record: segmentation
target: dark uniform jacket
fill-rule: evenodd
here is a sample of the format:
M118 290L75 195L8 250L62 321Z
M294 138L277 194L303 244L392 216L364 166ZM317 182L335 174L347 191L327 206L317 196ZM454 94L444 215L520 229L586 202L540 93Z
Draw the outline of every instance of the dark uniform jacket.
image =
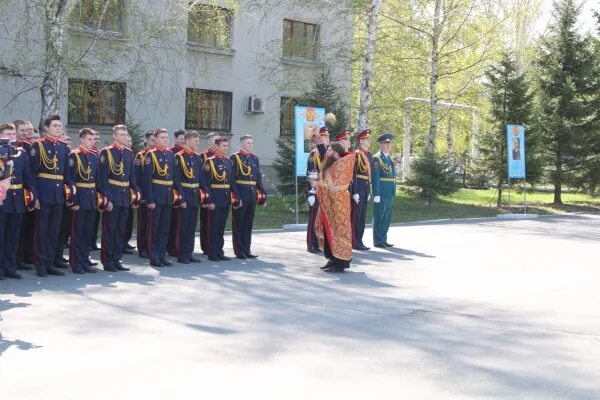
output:
M131 203L131 189L139 193L139 189L133 171L133 155L130 148L116 144L105 147L100 153L99 160L97 188L114 206L123 207L130 207Z
M257 189L264 193L265 192L260 171L259 160L257 156L251 153L242 150L233 154L230 159L232 168L232 189L237 197L244 202L257 202Z
M35 180L32 175L29 168L27 155L25 154L23 149L20 155L13 159L13 165L11 175L13 178L2 205L0 205L0 212L5 213L23 214L26 210L24 189L26 189L33 193L35 199L36 195Z
M36 179L36 192L41 203L54 204L61 204L65 203L65 187L67 172L67 161L70 150L65 142L46 136L45 138L38 140L32 144L30 151L29 163L31 172Z
M214 203L218 207L228 206L230 203L231 177L231 162L222 154L216 151L213 156L207 157L202 168L205 182L209 191L210 203Z
M185 149L183 149L175 155L174 166L174 185L183 198L182 202L185 202L188 207L200 207L200 188L206 193L207 189L202 172L202 162L201 155Z
M164 206L173 204L173 177L174 155L172 151L168 149L164 149L157 147L148 151L144 157L142 194L147 204L155 204Z
M81 146L72 151L69 156L68 179L70 184L76 187L76 194L73 198L73 205L79 205L81 209L97 209L98 203L96 183L98 174L98 156L93 150L85 150Z
M371 170L372 156L370 152L361 148L354 151L356 158L356 160L351 188L351 195L359 194L361 200L365 200L370 192Z

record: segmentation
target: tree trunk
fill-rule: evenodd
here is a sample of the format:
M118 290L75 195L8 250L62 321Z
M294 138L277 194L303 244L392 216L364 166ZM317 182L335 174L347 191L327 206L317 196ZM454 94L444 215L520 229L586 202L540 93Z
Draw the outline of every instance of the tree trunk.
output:
M562 153L559 148L556 153L556 161L555 159L556 173L554 179L554 205L563 205L561 196L562 188Z
M427 154L433 154L435 147L435 141L438 121L437 118L437 105L438 101L437 94L437 82L439 74L439 43L442 30L441 17L442 0L436 0L435 5L432 30L431 41L432 46L431 61L430 90L431 91L430 104L431 123L428 136L427 150Z
M44 72L42 84L40 89L41 103L40 129L42 129L44 120L49 116L59 113L63 82L65 73L64 71L63 54L65 39L65 31L69 14L80 0L51 0L46 2L45 9L45 16L44 25L46 46L44 58Z
M446 137L448 150L447 152L448 162L453 165L455 165L455 153L454 140L452 128L452 120L450 112L448 112L447 119L448 117L447 126L447 133Z
M358 119L358 128L359 132L368 128L368 108L371 101L370 84L373 73L374 55L376 46L377 34L377 24L379 12L381 5L381 0L373 0L370 9L370 15L367 28L368 32L368 40L363 59L364 61L360 87L360 99Z

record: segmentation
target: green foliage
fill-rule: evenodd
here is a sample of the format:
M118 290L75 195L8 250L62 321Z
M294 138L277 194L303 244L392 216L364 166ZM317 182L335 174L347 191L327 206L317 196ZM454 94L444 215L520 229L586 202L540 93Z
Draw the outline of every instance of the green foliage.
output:
M598 133L598 94L599 88L597 63L598 59L593 48L593 39L589 36L585 37L577 32L577 21L581 8L574 0L561 0L554 3L554 13L556 20L550 27L550 33L542 41L537 62L539 71L538 82L540 92L541 126L543 149L551 167L550 178L554 185L554 203L562 204L561 194L563 185L576 185L586 181L598 182L598 164L595 155L600 148Z
M446 159L442 158L435 154L428 154L420 158L414 160L411 165L411 176L408 181L408 185L416 187L420 189L421 196L425 198L430 206L433 199L441 195L448 195L457 191L460 187L458 180L457 171L456 167L448 162Z
M480 135L478 144L480 156L476 163L476 170L485 170L491 174L498 191L497 205L501 205L502 193L502 185L507 181L506 124L522 124L526 126L526 142L527 154L526 163L527 181L534 182L540 179L542 169L541 161L538 155L539 136L534 128L533 99L534 97L524 74L520 72L512 54L504 54L502 60L488 69L486 76L489 82L488 89L491 106L491 118L492 127Z
M295 167L296 159L294 145L295 142L293 137L289 138L282 137L277 139L277 155L272 165L278 176L278 181L277 188L280 193L286 195L295 195L295 187L296 171ZM298 177L298 184L299 194L304 194L306 191L306 179L303 177Z
M129 120L127 126L128 132L132 139L132 143L131 147L134 154L144 149L144 132L140 123L136 121Z

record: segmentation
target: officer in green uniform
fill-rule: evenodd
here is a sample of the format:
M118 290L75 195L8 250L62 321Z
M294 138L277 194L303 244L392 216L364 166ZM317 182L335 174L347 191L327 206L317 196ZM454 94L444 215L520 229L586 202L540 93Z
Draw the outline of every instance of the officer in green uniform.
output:
M372 176L372 188L374 204L373 217L373 238L374 246L380 248L392 247L394 245L387 243L387 234L391 219L391 213L396 191L396 175L394 166L390 156L391 144L394 137L391 133L385 133L377 138L381 150L373 156L371 168Z

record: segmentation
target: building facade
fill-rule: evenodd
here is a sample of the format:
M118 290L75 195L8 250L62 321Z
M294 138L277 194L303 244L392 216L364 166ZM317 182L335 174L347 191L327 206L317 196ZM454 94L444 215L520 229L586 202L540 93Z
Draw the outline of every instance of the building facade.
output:
M237 138L249 132L255 139L255 150L270 180L275 179L268 167L276 156L276 139L282 135L291 135L290 114L295 98L309 88L315 75L326 65L341 88L350 99L352 74L350 64L342 59L351 57L353 32L351 12L340 2L316 1L220 1L110 0L106 9L104 0L79 0L66 23L65 66L60 113L75 144L77 131L85 125L102 132L104 144L110 142L110 126L123 122L140 133L161 126L172 132L179 129L196 130L203 135L215 131L232 137L232 152L237 148ZM38 20L27 4L35 1L25 0L2 6L11 8L0 13L5 31L0 39L1 58L14 70L24 69L32 75L8 73L6 68L0 70L0 120L27 119L38 125L41 109L39 79L33 71L42 70L45 51L43 22ZM27 20L30 26L25 31L19 24ZM17 18L19 12L26 17Z

